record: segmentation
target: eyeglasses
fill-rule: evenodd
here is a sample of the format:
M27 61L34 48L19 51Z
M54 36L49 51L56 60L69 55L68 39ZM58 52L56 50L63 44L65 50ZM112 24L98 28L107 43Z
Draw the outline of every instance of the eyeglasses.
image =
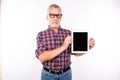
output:
M59 20L62 16L62 14L57 14L49 13L49 17L51 18L55 18L55 15Z

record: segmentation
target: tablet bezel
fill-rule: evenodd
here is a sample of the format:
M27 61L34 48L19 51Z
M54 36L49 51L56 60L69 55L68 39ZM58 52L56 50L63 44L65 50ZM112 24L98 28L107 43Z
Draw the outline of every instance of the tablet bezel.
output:
M73 34L76 32L83 33L83 32L87 33L87 51L73 51L73 49L74 43L72 41L71 47L71 51L72 49L71 53L75 54L73 53L87 53L89 50L89 38L88 40L89 36L89 35L87 31L72 31L71 37L72 35L72 39L74 42L73 36L74 38Z

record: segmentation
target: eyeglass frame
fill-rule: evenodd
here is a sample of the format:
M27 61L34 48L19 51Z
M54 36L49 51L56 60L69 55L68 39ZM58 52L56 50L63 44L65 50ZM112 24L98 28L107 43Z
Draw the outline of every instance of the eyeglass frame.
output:
M57 19L61 19L61 18L63 14L56 14L50 13L48 14L50 18L55 18L55 15Z

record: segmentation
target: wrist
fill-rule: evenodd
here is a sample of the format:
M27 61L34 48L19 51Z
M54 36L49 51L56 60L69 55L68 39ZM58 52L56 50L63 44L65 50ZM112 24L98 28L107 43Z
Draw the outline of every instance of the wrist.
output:
M62 45L60 48L63 52L66 48Z

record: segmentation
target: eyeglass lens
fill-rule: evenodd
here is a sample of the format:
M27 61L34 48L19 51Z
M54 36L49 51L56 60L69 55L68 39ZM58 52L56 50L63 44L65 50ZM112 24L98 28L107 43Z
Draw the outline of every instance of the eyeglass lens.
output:
M62 16L62 14L50 14L52 13L49 14L50 18L55 18L55 15L59 20Z

